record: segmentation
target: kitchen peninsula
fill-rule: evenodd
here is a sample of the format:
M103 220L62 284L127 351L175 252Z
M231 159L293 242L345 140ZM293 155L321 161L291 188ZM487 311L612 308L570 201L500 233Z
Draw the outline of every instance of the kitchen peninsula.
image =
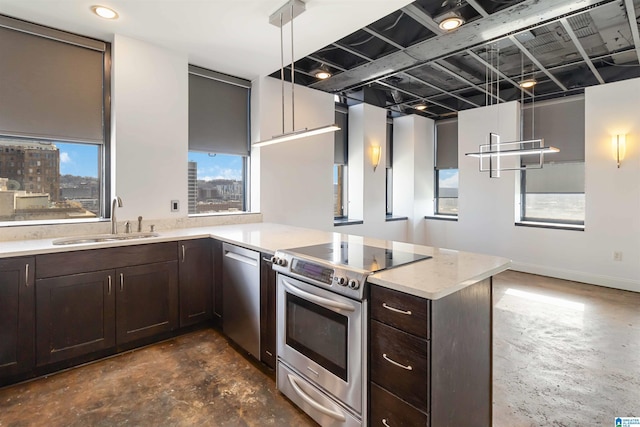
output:
M15 343L25 355L17 367L0 371L0 378L22 379L48 372L66 362L92 360L178 333L202 310L186 303L189 294L181 288L188 268L207 269L206 262L191 263L190 244L206 245L197 254L210 253L213 266L211 289L201 289L196 295L208 295L215 315L217 288L220 249L223 242L262 253L263 261L278 250L330 243L337 241L423 255L431 258L371 274L363 291L369 308L364 320L370 338L363 342L363 366L371 367L365 374L363 425L377 418L436 426L458 420L472 411L477 414L477 425L490 425L491 414L491 277L509 267L509 260L496 257L266 223L178 229L159 232L159 236L133 241L108 242L55 246L50 239L4 242L0 251L0 267L11 264L9 269L20 276L18 290L7 295L27 303L19 311L24 328ZM112 326L103 329L110 335L93 341L90 353L76 353L76 345L55 349L43 347L41 337L35 338L37 324L54 320L73 325L78 319L67 319L53 307L45 314L39 312L57 285L70 290L69 282L60 283L60 277L92 275L87 283L97 283L93 290L106 297L116 294L114 304L132 313L150 311L130 305L131 301L117 295L131 283L161 283L163 298L148 303L167 318L159 319L130 316L126 319L104 317ZM71 255L83 257L83 270L73 266ZM153 324L153 329L137 328L138 320ZM36 298L38 303L38 315L31 306ZM114 259L109 265L100 266L101 261ZM271 274L271 269L262 270L263 277ZM148 331L140 335L130 333L139 330ZM85 268L93 262L90 272ZM61 357L67 351L69 358Z

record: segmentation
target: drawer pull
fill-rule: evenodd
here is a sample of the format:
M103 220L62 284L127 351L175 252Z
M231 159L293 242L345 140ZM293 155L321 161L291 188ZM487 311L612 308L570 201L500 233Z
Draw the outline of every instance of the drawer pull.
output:
M391 427L387 422L387 420L386 419L382 419L382 424L386 427Z
M409 366L401 364L389 358L386 354L383 354L383 358L390 363L396 366L406 370L411 371L413 370L412 366L409 365Z
M112 279L110 275L108 277L108 295L111 295L112 289Z
M28 287L29 287L29 263L25 264L25 286Z
M412 313L410 310L408 311L403 310L396 308L390 306L385 303L381 304L384 308L394 312L399 313L405 315L412 315Z

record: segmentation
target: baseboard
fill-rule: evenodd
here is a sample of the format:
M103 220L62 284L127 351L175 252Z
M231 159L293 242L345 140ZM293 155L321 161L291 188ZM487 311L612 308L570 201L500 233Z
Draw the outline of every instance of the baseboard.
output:
M636 292L640 292L640 281L623 278L592 274L579 271L570 270L524 263L513 261L510 266L510 270L540 275L590 284L612 288Z

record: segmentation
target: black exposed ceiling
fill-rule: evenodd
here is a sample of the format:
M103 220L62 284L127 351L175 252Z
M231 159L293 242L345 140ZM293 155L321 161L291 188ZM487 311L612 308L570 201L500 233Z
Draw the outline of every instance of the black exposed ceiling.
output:
M640 0L417 0L403 8L295 62L296 83L339 95L348 104L365 101L388 109L392 115L419 114L436 119L454 116L461 110L502 102L560 97L583 92L585 87L632 78L640 77L640 38L638 28ZM465 18L465 25L449 33L438 28L439 17L452 11ZM333 75L327 80L316 79L313 72L321 66L329 69ZM526 78L535 78L538 83L533 89L522 90L517 83ZM424 103L429 107L421 112L412 107ZM285 78L290 81L290 70L286 70ZM271 75L280 79L280 70Z

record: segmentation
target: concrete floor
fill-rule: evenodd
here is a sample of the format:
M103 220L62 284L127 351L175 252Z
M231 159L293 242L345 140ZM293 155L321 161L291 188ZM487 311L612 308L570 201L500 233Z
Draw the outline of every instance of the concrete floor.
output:
M640 294L609 289L514 272L505 272L495 277L494 285L494 426L613 426L615 416L640 416ZM220 334L212 330L202 330L142 349L41 379L0 389L0 426L110 426L119 425L146 426L313 426L313 422L277 392L273 380L233 350Z

